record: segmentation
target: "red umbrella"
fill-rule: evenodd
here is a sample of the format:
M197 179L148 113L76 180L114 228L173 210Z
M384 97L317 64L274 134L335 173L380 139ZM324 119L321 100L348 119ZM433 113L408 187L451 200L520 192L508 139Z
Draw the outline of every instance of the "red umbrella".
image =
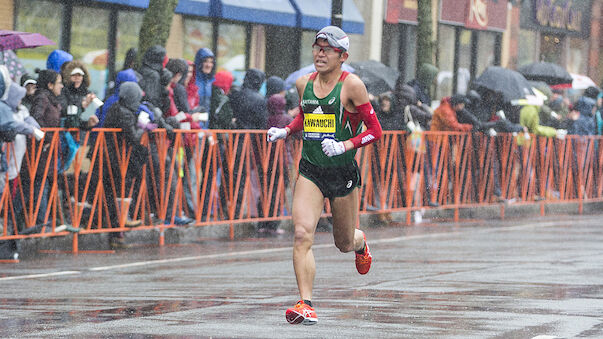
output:
M0 30L0 51L9 50L19 49L24 48L32 48L40 46L50 45L54 45L56 43L39 33L22 32L7 30Z

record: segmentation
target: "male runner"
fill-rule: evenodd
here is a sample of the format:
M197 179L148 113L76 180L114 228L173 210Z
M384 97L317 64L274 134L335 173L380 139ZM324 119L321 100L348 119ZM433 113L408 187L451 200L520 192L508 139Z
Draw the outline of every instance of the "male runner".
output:
M314 65L318 71L297 80L296 86L301 99L300 113L286 128L270 128L267 133L270 142L285 138L292 133L303 130L302 158L299 165L299 174L295 187L293 202L294 242L293 263L301 300L293 307L286 310L286 318L289 323L311 325L317 323L317 317L312 305L312 291L315 274L315 262L311 247L316 227L324 207L324 198L329 198L333 219L333 236L336 247L342 252L356 251L356 268L361 275L369 271L372 259L364 233L356 228L358 217L358 188L361 184L360 174L355 159L356 149L378 140L381 135L381 127L371 106L365 85L357 76L341 70L341 66L348 58L349 40L344 31L334 26L327 26L317 33L313 47ZM362 121L368 129L360 134Z

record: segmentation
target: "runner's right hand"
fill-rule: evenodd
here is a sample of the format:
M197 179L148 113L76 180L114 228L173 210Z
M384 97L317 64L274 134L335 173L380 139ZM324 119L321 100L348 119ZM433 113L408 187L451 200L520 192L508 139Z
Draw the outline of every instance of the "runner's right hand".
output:
M267 132L267 141L270 142L274 142L280 139L284 139L286 138L288 134L286 129L285 128L281 128L271 127Z

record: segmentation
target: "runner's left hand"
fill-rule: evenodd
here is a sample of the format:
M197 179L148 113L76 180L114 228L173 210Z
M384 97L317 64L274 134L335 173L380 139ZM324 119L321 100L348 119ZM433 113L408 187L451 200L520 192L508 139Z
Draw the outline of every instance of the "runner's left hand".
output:
M345 151L345 146L343 142L339 142L333 139L325 138L321 143L323 152L328 156L331 157L343 154L346 150Z

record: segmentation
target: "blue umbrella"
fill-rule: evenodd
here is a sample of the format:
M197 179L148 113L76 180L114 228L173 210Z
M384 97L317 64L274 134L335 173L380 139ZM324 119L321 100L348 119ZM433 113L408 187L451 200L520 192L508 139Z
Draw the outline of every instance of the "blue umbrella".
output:
M287 89L292 87L294 86L297 79L309 73L317 71L314 64L310 64L290 74L285 80L285 84ZM355 72L355 69L351 66L345 63L341 65L344 71L352 72L351 73Z

